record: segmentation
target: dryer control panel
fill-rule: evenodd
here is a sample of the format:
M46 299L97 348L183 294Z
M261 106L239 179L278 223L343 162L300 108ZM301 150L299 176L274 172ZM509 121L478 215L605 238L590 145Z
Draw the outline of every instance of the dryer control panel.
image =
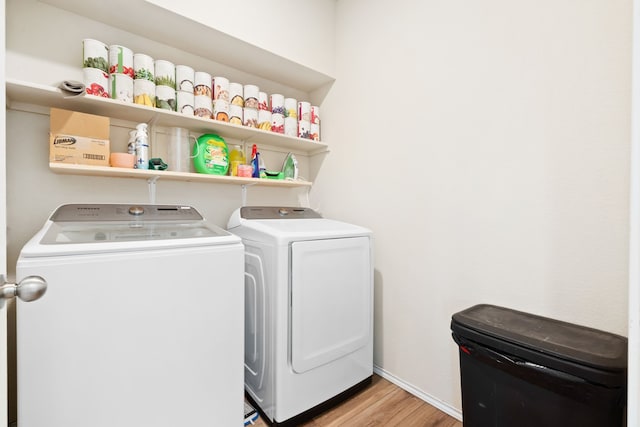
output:
M242 207L240 211L241 218L248 219L313 219L322 218L322 216L317 212L310 208L298 207L259 206L253 206L249 207Z

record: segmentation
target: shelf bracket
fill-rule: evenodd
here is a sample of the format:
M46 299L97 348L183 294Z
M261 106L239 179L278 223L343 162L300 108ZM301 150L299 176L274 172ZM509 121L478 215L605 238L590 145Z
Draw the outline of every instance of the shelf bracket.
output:
M156 183L159 178L159 176L154 176L154 177L147 179L149 195L150 204L155 204L156 202Z
M304 191L304 196L305 194L306 198L305 202L302 202L299 198L300 204L301 206L311 208L310 199L310 194L311 188L309 187L307 187L305 193Z
M242 207L246 206L247 200L247 187L252 186L257 184L243 184L241 187L241 205Z

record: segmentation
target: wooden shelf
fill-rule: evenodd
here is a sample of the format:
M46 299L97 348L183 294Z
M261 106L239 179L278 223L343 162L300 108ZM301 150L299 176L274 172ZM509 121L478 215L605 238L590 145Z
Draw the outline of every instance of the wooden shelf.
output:
M56 173L63 174L89 176L117 177L121 178L149 179L166 179L175 181L196 182L202 182L239 185L252 185L276 187L311 187L311 182L298 180L294 181L286 180L277 180L226 176L192 173L121 168L55 163L50 163L50 169Z
M58 88L11 79L7 79L6 86L7 107L15 110L32 111L34 106L60 108L92 114L139 123L146 123L156 126L186 128L195 133L213 133L218 134L225 138L233 138L250 143L275 146L297 153L312 155L328 151L328 146L324 143L301 138L288 136L267 131L194 116L188 116L176 112L90 95L68 95Z

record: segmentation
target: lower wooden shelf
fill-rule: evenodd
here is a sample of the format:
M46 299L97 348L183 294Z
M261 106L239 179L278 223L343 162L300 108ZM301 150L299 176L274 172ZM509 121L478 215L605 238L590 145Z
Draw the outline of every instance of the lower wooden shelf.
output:
M277 187L309 187L313 184L309 181L297 180L278 180L215 175L168 171L133 169L110 167L55 163L49 163L50 168L54 173L75 175L113 177L119 178L154 179L164 179L176 181L197 182L204 182L221 184L244 185L253 185Z

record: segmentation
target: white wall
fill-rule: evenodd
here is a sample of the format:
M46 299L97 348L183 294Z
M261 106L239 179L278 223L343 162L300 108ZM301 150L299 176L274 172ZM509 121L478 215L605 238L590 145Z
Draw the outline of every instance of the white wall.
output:
M375 364L419 390L454 408L460 409L458 357L449 329L451 314L478 303L492 303L627 335L627 259L630 102L631 3L627 1L439 1L394 1L338 0L336 15L336 82L323 104L324 135L332 150L321 168L311 199L328 215L373 228L376 239Z
M315 70L333 76L335 59L333 52L335 34L334 21L335 0L298 1L294 0L272 0L265 2L250 0L233 1L221 0L182 0L178 2L171 0L145 0L148 2L167 9L245 41Z

